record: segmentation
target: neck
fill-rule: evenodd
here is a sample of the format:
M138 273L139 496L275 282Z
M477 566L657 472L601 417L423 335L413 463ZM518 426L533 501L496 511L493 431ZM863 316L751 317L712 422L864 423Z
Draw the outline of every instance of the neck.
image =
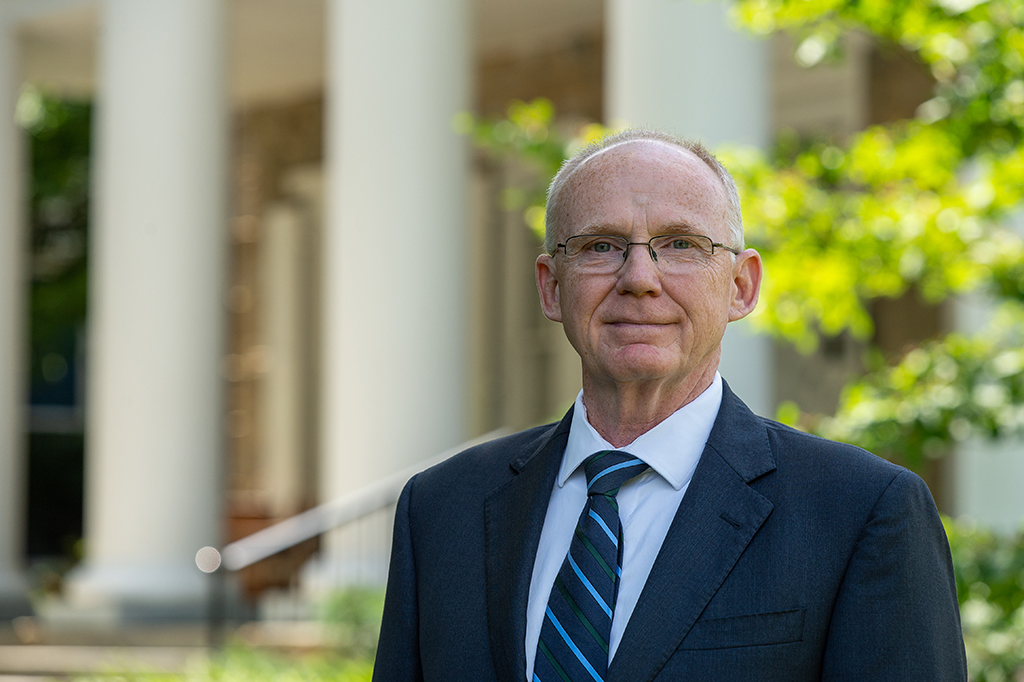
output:
M712 384L717 367L711 367L695 376L688 376L680 385L668 385L663 382L614 382L604 383L591 381L584 375L583 387L584 403L587 409L587 419L597 432L614 447L618 448L626 446L667 418L677 410L694 400Z

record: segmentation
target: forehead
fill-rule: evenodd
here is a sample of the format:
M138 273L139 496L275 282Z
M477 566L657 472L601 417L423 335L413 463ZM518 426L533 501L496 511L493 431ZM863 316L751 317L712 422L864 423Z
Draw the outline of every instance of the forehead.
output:
M717 237L719 231L726 228L727 203L722 182L707 164L688 150L659 141L637 140L615 145L596 154L582 163L569 180L563 223L571 233L597 226L630 228L638 221L646 222L650 231L669 224L685 225Z

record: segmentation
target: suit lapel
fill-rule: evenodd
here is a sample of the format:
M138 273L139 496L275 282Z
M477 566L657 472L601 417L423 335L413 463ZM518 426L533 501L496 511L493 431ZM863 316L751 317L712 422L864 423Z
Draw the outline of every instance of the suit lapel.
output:
M492 654L500 682L522 682L525 677L525 636L527 603L534 562L551 492L564 452L572 415L571 411L553 428L535 451L519 454L509 463L514 474L511 480L488 495L485 501L486 566L488 623Z
M608 673L608 682L644 682L653 678L680 644L771 511L772 503L747 485L750 481L774 469L774 463L764 426L725 385L720 411L707 444L625 631Z

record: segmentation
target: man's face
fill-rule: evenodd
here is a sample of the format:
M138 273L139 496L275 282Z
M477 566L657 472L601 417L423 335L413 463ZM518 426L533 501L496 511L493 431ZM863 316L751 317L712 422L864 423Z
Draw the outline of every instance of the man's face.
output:
M612 274L584 274L560 251L554 256L542 255L537 262L537 276L544 312L550 319L562 322L568 339L582 358L585 385L633 382L661 382L670 390L685 390L699 383L702 391L718 367L721 340L728 322L744 317L755 307L761 274L760 257L751 249L736 255L719 248L706 262L670 275L661 272L644 247L631 247L622 267ZM567 198L559 241L584 233L620 235L632 242L646 242L655 236L681 232L702 234L728 246L738 247L727 224L725 190L711 169L693 154L668 144L649 141L633 141L610 148L583 163L563 190Z

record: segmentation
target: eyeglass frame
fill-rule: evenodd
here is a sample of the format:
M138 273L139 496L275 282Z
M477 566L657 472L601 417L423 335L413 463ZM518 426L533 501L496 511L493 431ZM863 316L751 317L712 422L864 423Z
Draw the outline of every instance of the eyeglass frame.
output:
M560 248L568 259L567 244L573 239L586 237L595 238L607 238L620 240L626 244L623 253L623 264L628 258L630 246L646 246L653 263L658 264L657 252L653 248L652 241L669 237L698 237L708 240L711 245L710 256L714 256L716 246L737 256L741 253L741 249L734 248L722 243L714 242L709 236L696 233L671 233L654 236L646 242L631 242L621 235L580 233L566 238L565 242L556 244L556 253Z

